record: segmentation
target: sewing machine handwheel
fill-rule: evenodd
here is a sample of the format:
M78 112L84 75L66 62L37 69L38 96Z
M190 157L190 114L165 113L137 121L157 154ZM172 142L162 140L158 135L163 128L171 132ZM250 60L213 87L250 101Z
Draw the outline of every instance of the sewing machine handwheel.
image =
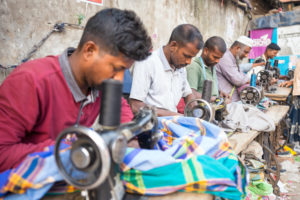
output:
M258 88L250 86L243 88L240 93L240 98L242 102L242 103L246 104L257 105L260 101L262 97L260 90Z
M61 132L56 141L55 150L55 158L58 169L61 174L66 181L70 184L78 188L83 189L92 189L97 187L105 181L109 173L111 162L110 158L109 151L106 144L100 135L96 132L86 127L78 126L74 126L66 129ZM60 152L60 150L67 146L69 144L69 151Z
M270 82L272 78L270 73L268 71L264 70L260 71L259 71L257 75L257 79L261 85L266 85Z
M211 105L206 101L202 99L194 99L187 103L184 110L184 116L196 117L204 120L209 122L213 120L214 116L214 114ZM191 108L190 107L191 104L196 102L196 105Z

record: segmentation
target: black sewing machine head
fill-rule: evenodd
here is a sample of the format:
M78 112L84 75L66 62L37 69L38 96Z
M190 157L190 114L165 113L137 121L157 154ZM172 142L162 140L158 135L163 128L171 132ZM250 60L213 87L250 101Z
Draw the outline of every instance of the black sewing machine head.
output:
M154 110L150 108L142 108L131 122L120 125L120 121L122 86L120 82L113 80L107 80L102 84L101 95L101 109L99 123L99 128L95 130L83 126L77 125L68 128L62 131L56 141L55 150L55 157L58 168L61 174L68 183L78 188L89 190L89 196L93 196L93 199L111 199L113 189L110 185L115 183L115 180L108 182L108 177L117 175L116 169L118 169L118 165L122 163L126 150L128 141L137 140L141 148L153 148L160 137L157 133L157 119ZM69 150L65 156L61 157L59 150L65 145L69 145Z
M241 90L239 96L240 94L240 99L243 104L247 104L256 105L259 103L263 96L263 91L261 87L260 86L256 87L251 86L247 86Z
M278 67L278 60L275 60L273 69L271 66L271 64L269 61L267 62L264 70L258 72L257 77L258 82L261 87L267 92L273 92L277 89L273 88L270 88L271 84L272 77L278 79L280 75L280 71Z
M221 97L216 98L214 102L209 102L211 101L212 81L206 80L205 79L203 88L202 99L196 99L192 100L186 104L184 111L184 115L186 116L195 117L211 122L215 120L218 122L223 120L226 113L226 106L225 101L223 98L219 98Z

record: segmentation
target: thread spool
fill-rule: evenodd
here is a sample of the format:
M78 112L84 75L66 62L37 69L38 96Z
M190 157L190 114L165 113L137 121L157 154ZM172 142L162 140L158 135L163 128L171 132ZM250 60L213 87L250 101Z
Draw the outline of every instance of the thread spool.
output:
M257 74L253 73L252 72L250 82L250 86L255 87L256 87L256 75Z
M210 102L210 101L212 94L212 81L208 80L204 80L203 90L202 95L202 99L208 102Z
M117 128L120 124L121 107L122 87L122 83L119 81L113 79L104 80L101 86L101 99L100 114L99 123L103 128L104 129L113 129Z

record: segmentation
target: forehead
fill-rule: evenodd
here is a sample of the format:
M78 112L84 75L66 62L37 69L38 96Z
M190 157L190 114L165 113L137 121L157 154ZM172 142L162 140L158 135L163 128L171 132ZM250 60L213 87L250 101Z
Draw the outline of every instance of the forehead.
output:
M134 60L127 57L120 53L117 55L112 55L108 53L106 53L102 58L103 60L101 61L107 62L116 66L122 66L127 68L131 66L134 62Z
M271 49L269 50L273 53L277 53L278 51L279 50Z
M199 51L201 49L197 49L197 45L198 44L194 43L191 42L186 44L180 48L182 52L186 54L187 55L194 57Z
M214 49L207 49L209 50L209 54L212 54L214 56L218 56L222 57L224 53L220 51L217 47L212 48Z

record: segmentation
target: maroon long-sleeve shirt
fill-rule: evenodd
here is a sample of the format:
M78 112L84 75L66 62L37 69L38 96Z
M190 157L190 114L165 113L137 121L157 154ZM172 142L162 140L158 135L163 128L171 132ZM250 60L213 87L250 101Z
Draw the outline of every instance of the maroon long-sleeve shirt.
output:
M58 56L51 56L31 61L23 64L14 70L6 79L0 87L0 172L17 166L29 153L41 151L47 146L54 144L55 139L62 130L74 124L79 113L80 102L76 102L72 93L68 85L59 60ZM83 107L82 113L79 124L86 126L91 126L99 113L100 101L99 95L93 102ZM126 101L122 98L122 111L121 122L129 122L133 116L129 106Z

